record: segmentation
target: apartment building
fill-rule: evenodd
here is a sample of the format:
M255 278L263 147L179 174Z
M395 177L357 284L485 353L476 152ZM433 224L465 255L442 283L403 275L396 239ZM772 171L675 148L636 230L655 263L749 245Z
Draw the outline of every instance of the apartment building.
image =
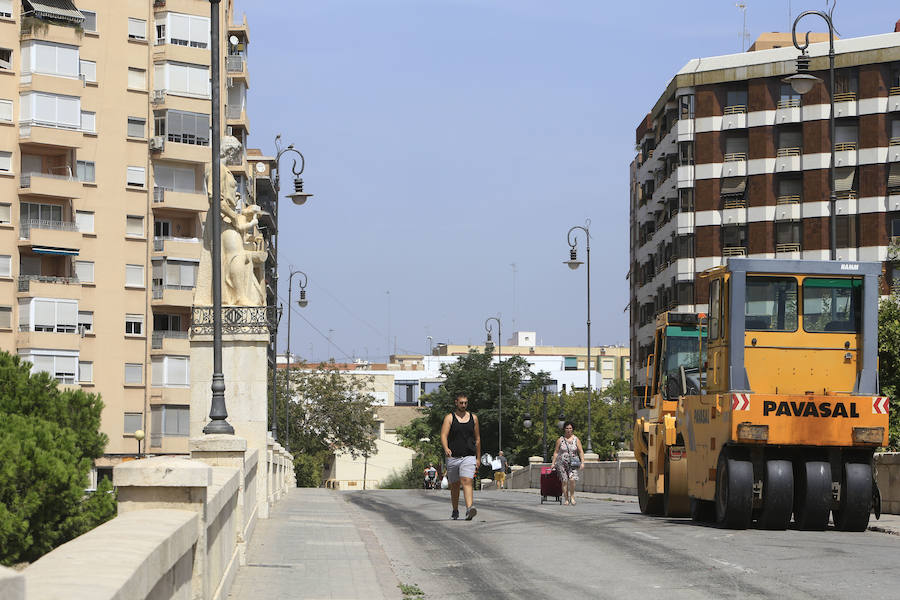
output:
M145 430L144 452L187 453L190 368L188 330L202 237L201 226L208 203L204 173L210 160L211 114L209 1L201 0L0 0L0 283L0 347L34 363L33 371L49 371L61 384L100 394L105 405L101 428L109 437L106 458L96 465L104 470L138 451L135 430ZM232 1L223 1L222 91L225 130L245 143L249 129L246 110L248 29L245 21L234 26ZM245 200L254 194L251 172L246 157L229 164Z
M884 261L887 275L884 294L895 273L888 258L888 246L900 233L900 32L836 41L835 103L836 135L830 140L827 42L810 44L811 73L824 80L800 97L782 79L796 72L797 50L774 33L756 46L771 49L691 60L674 77L636 130L636 157L630 166L630 329L633 384L643 385L643 365L651 352L655 315L667 310L704 312L708 305L708 287L696 274L725 262L729 256L826 260L830 258L829 168L832 145L835 151L837 259Z

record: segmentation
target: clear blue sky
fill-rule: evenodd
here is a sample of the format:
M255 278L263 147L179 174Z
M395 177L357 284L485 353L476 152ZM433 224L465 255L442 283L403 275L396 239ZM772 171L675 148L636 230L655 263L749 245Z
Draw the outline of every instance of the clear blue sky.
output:
M568 252L567 229L592 219L592 344L627 344L628 166L634 155L634 129L677 71L691 58L732 53L741 50L742 13L731 0L664 1L542 0L237 0L237 13L246 12L251 30L250 146L274 155L273 140L277 133L304 153L306 190L316 195L302 208L281 201L280 293L286 306L289 264L309 274L309 305L293 315L291 350L307 359L363 357L382 361L395 343L399 352L426 352L428 341L483 344L485 318L501 314L504 343L514 329L537 332L539 344L585 345L586 274L563 266ZM891 32L900 14L896 1L840 2L834 16L841 38ZM824 1L747 0L746 19L750 42L762 31L789 31L789 10L824 9ZM286 350L286 313L279 336L279 352ZM823 31L823 21L808 17L806 28Z

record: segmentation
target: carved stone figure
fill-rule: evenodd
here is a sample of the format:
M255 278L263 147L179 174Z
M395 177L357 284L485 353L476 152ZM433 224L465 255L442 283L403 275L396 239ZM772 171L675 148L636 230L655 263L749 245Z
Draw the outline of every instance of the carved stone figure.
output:
M257 205L249 203L246 198L242 208L238 210L237 182L226 166L227 159L241 155L241 145L234 137L225 136L222 143L222 157L220 173L220 187L221 199L218 211L212 210L212 180L211 167L206 170L206 182L210 203L203 234L203 248L194 299L195 306L212 306L211 250L212 218L221 217L222 306L262 306L266 304L262 268L267 256L264 240L258 228L258 214L262 211Z

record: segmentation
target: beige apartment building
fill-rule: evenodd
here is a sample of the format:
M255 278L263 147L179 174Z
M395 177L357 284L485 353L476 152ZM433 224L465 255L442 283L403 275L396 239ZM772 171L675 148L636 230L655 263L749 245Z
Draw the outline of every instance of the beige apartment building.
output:
M188 328L202 237L201 226L208 204L204 173L210 158L210 3L206 0L0 0L0 347L34 364L33 371L49 371L61 384L100 394L105 405L101 428L109 437L107 457L96 465L102 470L137 453L136 429L147 431L144 452L179 453L188 450L190 376ZM246 22L233 26L233 1L224 0L221 30L223 130L245 142L249 130L246 111L248 30ZM244 201L255 192L246 155L230 166Z

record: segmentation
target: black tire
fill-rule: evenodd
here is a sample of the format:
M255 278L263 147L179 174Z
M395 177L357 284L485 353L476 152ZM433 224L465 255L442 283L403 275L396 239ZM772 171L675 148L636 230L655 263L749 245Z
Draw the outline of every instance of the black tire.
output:
M701 500L694 498L690 498L690 513L692 521L703 523L709 523L714 522L716 518L715 505L714 501Z
M793 505L794 482L792 462L785 460L768 460L765 464L765 469L763 485L763 505L758 517L758 525L760 529L781 530L787 529L791 520Z
M872 506L872 469L869 464L861 463L843 463L843 483L841 489L841 507L832 511L835 525L838 530L859 532L867 530Z
M652 495L648 494L646 484L646 472L642 465L638 464L637 485L639 505L641 512L648 515L657 516L661 514L663 509L663 500L662 495L658 494Z
M823 461L810 460L798 463L795 476L794 517L797 527L804 530L823 530L827 527L832 501L832 481L830 463Z
M747 529L752 522L753 476L752 462L731 456L727 448L720 453L717 466L716 505L716 521L721 526L733 529Z

